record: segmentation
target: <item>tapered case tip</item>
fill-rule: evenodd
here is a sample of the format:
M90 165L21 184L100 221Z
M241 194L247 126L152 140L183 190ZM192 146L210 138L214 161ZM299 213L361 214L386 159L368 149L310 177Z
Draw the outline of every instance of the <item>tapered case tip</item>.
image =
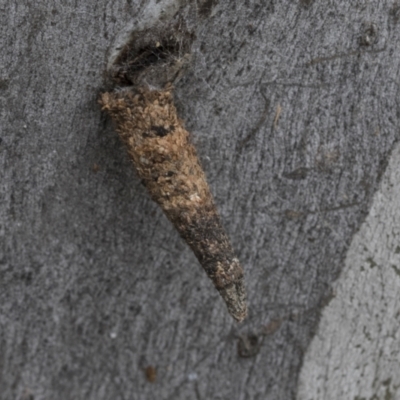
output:
M224 300L227 306L228 310L230 314L236 321L241 322L246 318L247 314L246 294L244 285L243 280L239 281L219 290L221 296Z

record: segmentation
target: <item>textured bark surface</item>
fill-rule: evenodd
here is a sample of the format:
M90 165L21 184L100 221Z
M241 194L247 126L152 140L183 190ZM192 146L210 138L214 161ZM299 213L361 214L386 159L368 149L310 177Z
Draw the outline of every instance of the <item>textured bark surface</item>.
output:
M400 146L397 145L388 168L383 178L379 192L374 196L374 200L368 216L353 240L348 252L344 269L335 286L335 297L323 313L317 333L305 356L300 380L298 400L374 399L393 400L400 398L400 303L399 295L400 281L400 214L399 210L400 188Z
M241 326L234 323L194 256L142 187L110 122L100 112L97 101L109 57L121 32L149 20L148 10L167 15L174 2L145 0L94 2L6 0L0 1L0 174L0 399L260 399L283 400L295 398L303 356L317 328L320 312L332 296L332 285L339 275L352 239L365 218L399 132L400 7L396 1L365 2L351 1L197 1L182 8L182 17L194 34L191 66L175 88L179 115L191 132L226 229L244 267L250 316Z

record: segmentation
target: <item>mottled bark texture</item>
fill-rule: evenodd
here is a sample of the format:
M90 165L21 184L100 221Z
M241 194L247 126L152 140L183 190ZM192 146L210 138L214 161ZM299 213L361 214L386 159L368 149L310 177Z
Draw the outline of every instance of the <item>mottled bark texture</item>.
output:
M398 142L392 153L390 162L381 182L379 191L375 194L370 212L360 229L354 237L346 256L345 265L341 275L334 285L336 296L323 311L318 329L305 355L299 381L298 400L376 399L383 400L400 400L400 230L400 181L399 177L400 165L400 146Z
M93 1L53 0L0 0L0 399L121 400L181 400L185 399L286 400L295 398L303 357L316 331L322 307L334 296L332 285L339 276L350 245L367 214L394 145L400 135L400 7L394 0L373 1L239 0L182 2L175 7L192 37L190 66L174 90L174 102L198 153L225 228L245 272L249 316L239 325L234 321L193 254L141 184L110 119L100 111L98 102L109 60L122 30L145 29L170 13L172 0L101 0ZM368 360L369 368L379 367L378 360ZM377 294L373 300L378 303L385 299ZM345 339L334 345L347 347ZM357 376L349 370L347 380Z
M168 218L191 248L227 305L229 313L239 322L247 316L246 297L243 279L243 271L234 253L229 240L223 228L203 170L199 162L195 149L189 140L189 135L178 116L173 102L172 87L162 90L151 90L144 88L134 91L130 89L118 92L104 93L101 97L100 104L116 123L118 133L125 144L138 174L154 201L158 203Z

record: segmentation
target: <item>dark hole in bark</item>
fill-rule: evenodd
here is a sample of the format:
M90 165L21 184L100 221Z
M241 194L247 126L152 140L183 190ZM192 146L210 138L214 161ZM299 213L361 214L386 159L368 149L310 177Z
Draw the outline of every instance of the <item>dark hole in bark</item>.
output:
M167 40L162 43L157 43L154 45L147 46L142 48L137 51L133 51L127 47L126 54L122 56L118 63L130 74L134 74L154 64L167 62L172 57L177 57L179 54L179 44L173 40Z
M254 334L246 334L248 335L243 335L239 337L237 348L239 356L245 358L252 357L258 354L261 345L261 341L258 335Z
M189 52L191 43L193 39L192 35L186 32L178 32L173 28L168 32L153 32L150 31L132 39L122 50L115 62L111 72L111 77L113 81L119 85L135 85L137 78L147 70L157 69L161 73L175 64L182 57Z

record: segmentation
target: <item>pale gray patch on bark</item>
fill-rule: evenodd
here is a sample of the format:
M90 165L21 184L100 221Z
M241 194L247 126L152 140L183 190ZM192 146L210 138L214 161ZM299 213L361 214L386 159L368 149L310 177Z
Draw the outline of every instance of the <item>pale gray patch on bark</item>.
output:
M375 195L370 212L359 232L355 235L348 252L343 272L335 285L335 297L323 312L318 330L305 356L300 378L298 400L373 399L400 399L400 300L399 296L400 280L400 209L399 205L400 193L400 146L397 145L382 181L380 189Z
M36 400L49 399L257 399L286 400L295 397L302 358L316 329L320 311L332 294L331 286L340 272L349 243L365 217L391 150L399 135L399 12L392 0L369 3L353 1L197 1L181 10L189 28L195 32L192 67L176 87L178 110L192 133L223 220L244 269L249 298L249 317L243 325L236 325L191 252L141 186L110 121L101 114L97 103L110 50L119 34L143 14L148 1L2 0L0 4L0 174L0 400L31 396ZM158 370L155 383L148 382L143 370L150 365ZM368 31L369 21L377 27Z

